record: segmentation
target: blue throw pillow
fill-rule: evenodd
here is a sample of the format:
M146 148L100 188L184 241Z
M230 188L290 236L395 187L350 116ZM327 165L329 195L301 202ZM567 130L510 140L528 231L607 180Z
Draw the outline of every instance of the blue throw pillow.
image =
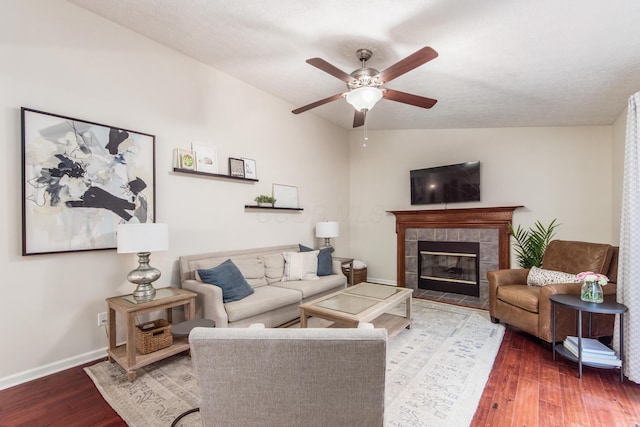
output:
M325 276L334 274L333 271L332 259L331 252L331 248L322 248L319 252L317 259L318 259L317 274L319 276ZM299 248L300 252L307 252L315 250L299 244Z
M206 283L215 285L221 288L223 292L223 302L225 303L240 300L254 293L253 289L248 283L236 265L229 259L214 268L206 269L198 269L198 273L202 281Z

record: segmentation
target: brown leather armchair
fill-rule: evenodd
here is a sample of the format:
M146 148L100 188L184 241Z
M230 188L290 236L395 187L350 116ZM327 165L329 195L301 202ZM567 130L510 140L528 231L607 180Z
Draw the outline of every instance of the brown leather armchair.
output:
M552 304L549 298L555 294L571 294L580 295L581 283L572 283L552 284L544 286L527 286L528 269L504 269L487 272L490 294L490 315L494 323L502 321L537 337L548 343L552 342ZM605 299L615 301L618 259L618 248L607 244L554 240L546 248L541 268L575 274L585 271L590 271L607 275L611 283L603 287ZM569 335L576 335L576 311L556 305L556 341L562 341ZM614 316L594 314L592 321L592 337L613 336ZM583 328L587 327L588 316L583 316Z

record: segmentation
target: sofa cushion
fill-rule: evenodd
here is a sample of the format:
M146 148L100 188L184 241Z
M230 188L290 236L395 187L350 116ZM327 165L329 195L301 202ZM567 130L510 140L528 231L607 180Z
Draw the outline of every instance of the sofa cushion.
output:
M317 268L317 276L325 276L334 274L333 270L332 255L332 248L321 248L318 255L317 259L318 263ZM300 244L299 247L300 252L309 252L315 250Z
M574 283L580 281L575 274L566 273L564 272L544 269L533 266L530 270L527 276L527 285L532 286L545 286L550 284L565 283Z
M502 285L497 288L497 293L496 298L504 302L518 307L533 313L538 313L539 309L539 296L541 287L537 286L515 285Z
M269 284L281 281L283 276L285 263L283 254L280 252L275 254L270 254L261 256L260 259L264 262L266 279Z
M223 302L225 303L240 300L254 293L253 288L249 285L236 265L230 259L217 266L210 269L199 269L198 273L203 282L221 287L223 294Z
M254 259L234 259L232 260L236 265L250 286L254 288L267 285L268 283L265 274L265 270L264 261L256 258Z
M316 251L304 252L284 252L283 255L285 261L284 272L282 279L282 281L306 280L317 280L317 258L319 251L315 250Z
M227 313L229 322L235 322L271 311L293 304L299 304L301 301L301 294L288 289L272 286L264 286L255 289L253 294L240 301L225 303L224 306Z
M313 281L290 281L275 283L271 286L276 287L280 287L297 291L301 293L303 300L319 295L328 291L339 290L344 288L345 280L344 276L335 274L330 276L325 276Z

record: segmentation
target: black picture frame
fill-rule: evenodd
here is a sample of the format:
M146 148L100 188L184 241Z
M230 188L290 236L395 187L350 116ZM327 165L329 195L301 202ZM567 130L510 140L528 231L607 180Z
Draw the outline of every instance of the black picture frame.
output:
M155 136L122 128L21 107L22 142L22 255L30 255L112 249L116 248L116 230L119 223L155 222Z
M229 176L235 177L239 177L244 178L245 176L244 160L237 158L229 158Z

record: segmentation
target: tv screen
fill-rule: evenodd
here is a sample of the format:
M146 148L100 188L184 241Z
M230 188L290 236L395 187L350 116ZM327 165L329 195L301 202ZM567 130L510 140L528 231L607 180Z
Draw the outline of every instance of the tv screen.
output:
M480 161L428 168L410 171L411 191L411 204L414 205L480 201Z

